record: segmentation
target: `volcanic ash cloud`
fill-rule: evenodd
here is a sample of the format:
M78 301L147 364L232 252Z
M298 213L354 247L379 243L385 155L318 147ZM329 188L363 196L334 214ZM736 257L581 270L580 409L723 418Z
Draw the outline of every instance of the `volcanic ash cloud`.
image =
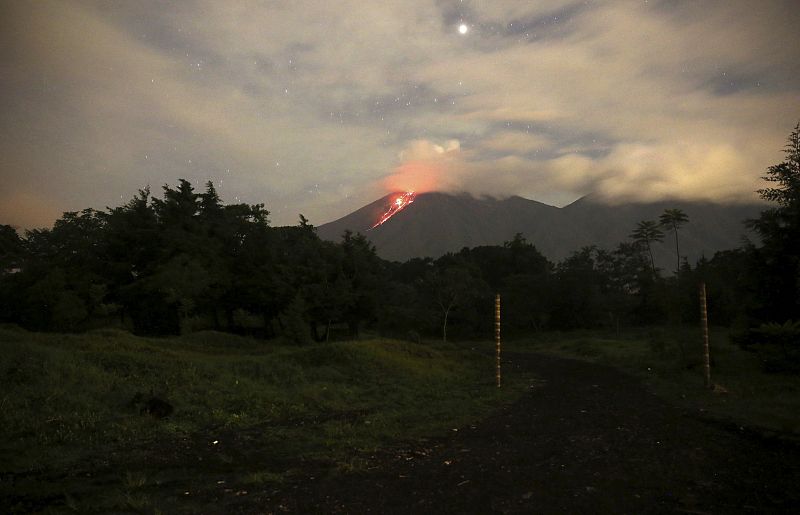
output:
M441 145L425 139L419 139L411 142L399 155L400 163L384 181L385 188L390 192L405 191L413 191L419 193L434 191L456 191L461 187L458 170L463 166L459 140L448 140Z

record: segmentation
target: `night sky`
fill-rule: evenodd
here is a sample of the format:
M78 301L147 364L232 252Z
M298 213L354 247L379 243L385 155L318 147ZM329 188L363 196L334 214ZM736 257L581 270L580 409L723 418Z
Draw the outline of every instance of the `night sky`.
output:
M734 201L754 200L766 167L780 161L786 138L800 117L800 6L797 1L505 1L411 0L389 1L137 1L53 2L36 0L0 3L0 222L26 228L50 225L63 211L121 205L147 184L158 196L162 185L185 177L199 188L212 179L225 202L265 203L274 225L294 224L302 212L315 226L339 217L388 192L402 189L460 191L499 196L515 194L561 206L591 191L615 200L673 197Z

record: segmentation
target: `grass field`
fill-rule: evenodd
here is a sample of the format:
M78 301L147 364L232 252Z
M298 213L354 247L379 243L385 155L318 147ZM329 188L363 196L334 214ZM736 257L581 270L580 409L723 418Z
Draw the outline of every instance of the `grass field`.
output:
M758 355L741 349L729 341L728 330L719 328L712 329L710 337L712 383L722 386L715 393L704 388L700 331L696 328L651 328L631 331L622 335L595 332L545 333L533 338L525 338L506 344L506 349L527 352L538 352L608 364L642 378L649 388L672 403L686 408L688 413L733 426L740 426L767 436L777 436L800 441L800 376L794 375L764 373Z
M493 359L455 344L417 344L379 339L294 347L212 332L201 332L178 338L147 339L116 330L100 330L81 335L30 333L14 327L0 328L0 363L2 424L0 428L0 497L4 512L25 513L40 511L86 513L126 512L173 513L178 508L194 511L222 493L246 495L247 489L265 489L313 469L324 475L365 467L371 452L428 437L439 436L479 418L518 395L531 383L520 379L499 390L493 386ZM170 416L160 419L141 412L141 400L156 396L175 408Z
M99 330L81 335L31 333L11 326L0 328L0 410L0 511L8 513L162 513L201 512L208 503L235 511L236 498L314 476L369 468L372 454L450 433L518 397L536 378L505 375L505 388L495 389L491 342L462 344L414 343L377 339L296 347L214 332L200 332L177 338L139 338L120 330ZM504 343L504 351L538 352L609 364L642 378L647 387L696 416L783 437L800 439L800 377L762 372L758 356L729 343L726 330L711 331L712 379L728 393L714 393L704 388L698 331L691 329L654 329L620 335L592 332L548 333ZM142 399L161 398L175 409L164 419L142 413Z

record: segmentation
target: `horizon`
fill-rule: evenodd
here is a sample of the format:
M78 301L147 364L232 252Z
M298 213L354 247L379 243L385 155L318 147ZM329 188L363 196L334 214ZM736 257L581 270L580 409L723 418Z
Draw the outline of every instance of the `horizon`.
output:
M595 203L611 207L637 205L655 205L672 203L679 204L698 204L726 206L752 206L769 205L764 199L757 198L750 200L737 199L725 201L681 199L676 197L659 199L653 201L616 199L610 199L597 193L587 193L561 205L550 203L516 194L499 195L487 194L478 194L467 191L428 191L420 193L415 193L415 197L424 197L432 194L459 197L467 197L479 201L489 200L500 202L513 198L518 198L526 201L533 202L557 209L564 209L571 205L587 199ZM318 223L312 219L308 221L316 228L337 222L357 212L380 202L386 202L387 207L392 203L387 200L393 196L408 193L403 191L399 190L387 193L367 203L350 209L347 213L332 219ZM27 230L51 229L57 218L47 226L32 226L26 227L10 224L21 235ZM270 225L276 227L297 225L297 220L279 224L274 223L271 218L272 213L265 204L265 209L270 212ZM85 206L71 212L79 212L85 209L92 209L102 212L117 206L106 206L99 209L92 206ZM232 203L221 197L222 202L227 205ZM151 190L151 196L158 198L160 195L153 195ZM193 184L193 186L197 192L197 186ZM118 206L122 205L126 202L121 202ZM303 213L298 213L298 217Z

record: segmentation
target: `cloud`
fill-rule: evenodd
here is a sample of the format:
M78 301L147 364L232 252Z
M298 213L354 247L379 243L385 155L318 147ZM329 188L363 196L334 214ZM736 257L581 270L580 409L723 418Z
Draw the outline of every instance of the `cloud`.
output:
M520 154L526 154L551 149L554 143L551 139L543 135L519 131L499 131L488 135L480 141L480 148L489 151L493 151L501 153Z
M414 191L418 193L433 191L453 191L461 186L460 174L464 168L460 153L460 144L458 140L450 140L439 144L426 140L415 140L399 153L400 165L395 168L392 173L382 181L386 189L391 192L404 191Z
M391 189L432 188L496 195L519 194L558 204L598 190L610 198L654 198L667 195L724 200L752 198L766 167L781 160L783 141L800 116L799 10L787 1L671 2L634 3L561 1L546 2L410 0L366 3L359 0L221 3L103 2L64 3L46 1L2 4L0 11L0 173L5 193L21 199L34 192L42 201L4 212L2 222L28 226L61 211L121 204L143 186L158 187L184 176L198 186L209 179L216 181L225 201L265 202L275 223L294 223L300 211L317 224L341 216ZM455 28L462 18L472 29L462 36Z
M747 170L748 164L733 146L725 144L709 144L690 142L676 144L644 145L640 144L620 145L609 155L599 160L592 160L571 155L555 159L549 163L549 171L561 187L594 192L612 202L635 200L651 201L674 198L735 202L753 201L752 191L759 186L752 175L744 173L736 174L730 172Z
M37 185L41 195L55 200L62 210L109 206L127 200L137 189L150 184L157 193L159 185L187 177L197 186L210 179L219 182L227 201L263 202L294 195L310 198L321 197L320 183L338 197L341 183L358 181L363 169L381 170L393 151L382 146L383 136L359 125L343 125L336 118L322 117L282 86L278 95L248 95L237 81L227 80L223 74L248 69L243 60L231 65L233 70L211 69L208 55L225 53L222 48L178 56L137 37L91 7L42 2L29 9L16 9L7 20L12 29L5 33L12 42L4 47L18 50L7 57L11 72L3 85L17 95L7 97L6 120L18 122L4 127L2 153L19 166L4 166L3 175L12 190ZM33 217L30 210L20 210L5 219L27 227L43 217ZM265 88L273 87L268 73L250 78ZM298 210L287 205L293 218ZM235 51L234 59L245 59ZM223 32L234 34L231 26Z
M589 192L611 203L676 199L730 202L748 202L754 200L752 192L760 186L758 177L746 172L755 165L744 159L741 152L731 145L689 141L678 144L635 144L619 145L602 158L592 158L576 153L568 153L557 157L540 159L507 155L493 159L477 160L475 155L484 155L469 150L459 151L451 155L431 153L426 159L405 161L389 179L386 186L392 191L414 189L409 185L424 184L420 191L438 190L500 197L519 195L561 205Z
M456 56L451 68L427 67L423 76L436 87L445 87L453 68L459 70L464 94L457 119L483 122L486 128L466 143L457 180L461 188L476 193L505 193L527 192L545 200L554 192L599 193L612 200L678 197L724 201L752 201L764 168L780 159L780 145L800 113L785 108L796 103L798 92L797 63L786 54L789 41L799 42L789 25L778 22L782 5L733 3L722 9L650 9L645 6L600 5L574 20L572 30L561 38L505 47L497 52L471 52ZM752 23L754 12L773 21L777 30L771 34L768 24ZM720 89L727 76L736 84ZM531 150L541 150L541 156L531 156ZM539 145L540 139L553 145Z

